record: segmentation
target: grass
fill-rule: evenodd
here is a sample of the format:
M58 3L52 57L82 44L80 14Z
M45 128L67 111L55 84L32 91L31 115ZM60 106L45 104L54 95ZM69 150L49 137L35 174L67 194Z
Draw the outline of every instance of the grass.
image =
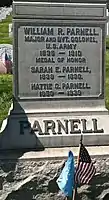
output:
M12 101L12 75L0 75L0 123L1 123L3 119L7 116L8 111Z
M0 44L12 44L12 38L9 38L9 24L12 23L12 15L8 15L10 16L7 16L7 18L3 20L2 21L1 23L0 21Z
M109 111L109 50L107 50L106 53L106 74L105 87L105 91L106 95L105 100L106 107Z
M109 37L107 37L106 40L106 48L109 49Z
M12 94L12 75L0 75L0 124L1 122L7 115L9 108L11 104ZM9 24L12 23L12 16L10 13L10 15L6 17L7 18L1 21L3 22L0 22L0 44L12 44L12 38L9 38Z

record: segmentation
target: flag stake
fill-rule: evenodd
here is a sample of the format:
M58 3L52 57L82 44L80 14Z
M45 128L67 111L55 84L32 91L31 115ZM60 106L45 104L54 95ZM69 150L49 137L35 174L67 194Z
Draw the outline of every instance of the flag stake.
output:
M83 134L81 134L79 148L79 152L77 160L77 166L79 162L80 153L80 150L83 139ZM77 192L77 189L76 184L75 182L75 187L73 192L73 196L72 200L75 200Z

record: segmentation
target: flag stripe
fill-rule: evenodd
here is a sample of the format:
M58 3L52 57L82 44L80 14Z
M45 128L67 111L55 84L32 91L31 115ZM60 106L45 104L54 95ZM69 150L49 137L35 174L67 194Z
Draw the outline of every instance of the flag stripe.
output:
M88 163L87 166L87 172L86 172L84 177L83 182L85 182L85 180L87 177L90 171L91 171L92 165Z
M86 182L88 183L95 173L95 169L92 165L92 169L89 174L86 178Z
M79 171L79 180L80 182L81 178L80 176L83 171L83 163L81 163L81 167Z
M78 177L79 180L79 174L81 171L82 167L81 163L79 166L78 164L77 172L75 177L76 181Z
M81 175L80 176L81 179L84 177L87 170L89 164L87 163L83 163L84 165L83 171Z
M82 173L81 181L84 181L85 177L87 176L87 172L89 172L89 168L88 170L89 166L89 163L85 163L86 167L86 168L83 174Z
M82 173L83 162L82 164L81 162L78 166L77 171L75 178L76 182L80 181L80 173Z
M81 163L81 171L79 173L79 178L81 181L81 177L84 171L85 167L85 163Z
M79 160L78 164L76 168L75 178L75 182L78 184L88 184L95 174L96 172L96 170L92 162L89 154L87 150L84 146L85 145L81 144L80 151Z

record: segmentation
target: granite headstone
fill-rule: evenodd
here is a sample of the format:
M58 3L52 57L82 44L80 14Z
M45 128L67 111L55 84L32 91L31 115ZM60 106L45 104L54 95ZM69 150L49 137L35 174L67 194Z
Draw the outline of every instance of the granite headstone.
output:
M35 1L13 1L13 25L14 47L14 95L13 104L10 110L8 118L3 122L2 129L2 136L1 149L15 149L49 147L53 147L78 146L81 133L84 137L84 144L89 145L105 145L109 143L109 117L108 112L105 107L105 90L104 86L105 74L105 33L107 16L106 15L106 1L102 0L91 1L75 1L43 1L39 2Z

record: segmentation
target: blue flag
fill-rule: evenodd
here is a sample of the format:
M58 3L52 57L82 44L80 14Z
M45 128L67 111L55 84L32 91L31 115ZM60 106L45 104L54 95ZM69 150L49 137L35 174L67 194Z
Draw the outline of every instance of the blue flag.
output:
M63 193L67 196L72 197L72 193L74 186L74 175L75 171L74 162L74 157L72 152L70 151L69 150L68 158L62 171L59 177L56 182L57 182L58 186Z

